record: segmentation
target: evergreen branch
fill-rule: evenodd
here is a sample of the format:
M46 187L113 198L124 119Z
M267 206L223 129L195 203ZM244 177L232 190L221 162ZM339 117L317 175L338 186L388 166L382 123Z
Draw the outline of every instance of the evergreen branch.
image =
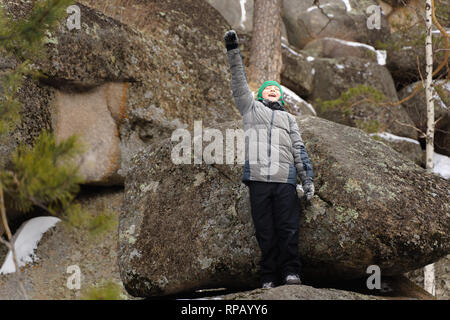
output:
M86 159L82 155L82 160L74 167L68 167L62 164L58 165L60 161L74 156L78 151L81 152L81 148L75 144L75 135L57 145L54 138L45 130L37 140L35 146L30 150L20 146L15 152L13 156L14 171L5 172L11 182L8 192L14 198L18 198L21 205L20 209L25 210L33 205L37 206L53 215L58 215L51 207L46 207L42 202L48 202L50 203L60 201L64 210L73 198L72 193L78 192L78 184L84 180L77 172ZM53 168L53 172L50 176L45 174L50 171L46 168Z
M26 212L34 205L53 215L57 213L51 204L47 206L43 204L47 201L54 202L60 202L63 208L70 209L70 204L74 197L72 193L77 187L82 178L77 175L80 164L76 167L66 166L65 160L70 158L81 151L73 136L57 145L54 137L44 132L39 138L34 147L29 149L21 143L13 155L14 171L0 170L0 209L1 223L4 227L7 240L0 238L0 242L6 245L11 252L13 257L19 289L27 300L29 299L22 282L22 277L11 231L8 224L4 200L4 191L11 195L14 205L20 210ZM23 62L14 71L3 77L3 97L0 97L0 135L13 130L20 117L20 101L15 97L22 85L24 76L32 75L34 80L35 73L30 66L32 61L39 57L43 48L43 39L48 31L52 29L63 15L64 6L74 2L70 0L46 0L36 4L30 18L20 20L16 22L8 19L0 6L0 45L5 53L16 57ZM104 221L100 219L97 224Z
M16 22L14 21L9 21L4 24L3 28L8 29L0 37L0 42L3 42L3 46L8 52L12 53L23 60L27 58L27 55L31 59L35 58L42 46L42 39L44 38L47 31L53 28L66 11L62 10L67 6L74 2L73 0L46 0L46 2L40 3L36 6L28 19L22 19ZM1 13L1 7L0 10L0 18L6 19Z
M359 100L350 105L349 108L353 108L353 107L366 102L373 103L371 104L377 105L378 103L372 99L368 98L363 98L365 99Z

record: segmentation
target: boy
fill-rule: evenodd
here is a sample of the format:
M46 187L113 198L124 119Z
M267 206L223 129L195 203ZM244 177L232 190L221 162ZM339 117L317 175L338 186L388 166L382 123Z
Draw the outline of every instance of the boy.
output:
M268 81L263 84L258 91L257 101L254 100L248 85L240 51L236 32L231 30L226 33L224 38L231 72L231 87L236 105L243 118L244 131L254 129L259 133L264 132L252 146L258 145L258 155L261 149L267 151L267 155L254 161L255 155L249 153L249 142L245 140L245 161L242 180L249 188L252 218L254 223L256 236L261 252L260 271L262 288L274 288L280 281L284 284L301 284L299 273L301 265L298 252L299 224L299 201L296 190L296 177L297 173L302 182L305 200L310 201L314 195L313 170L299 131L295 118L284 110L283 92L281 86L276 81Z

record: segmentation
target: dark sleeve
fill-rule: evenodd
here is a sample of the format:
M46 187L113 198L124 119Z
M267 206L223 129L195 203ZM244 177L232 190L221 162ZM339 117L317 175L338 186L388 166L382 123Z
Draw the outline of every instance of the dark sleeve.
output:
M289 116L290 126L290 136L292 143L292 147L294 159L294 163L299 177L303 184L307 178L313 181L314 176L313 169L300 133L297 123L294 117Z

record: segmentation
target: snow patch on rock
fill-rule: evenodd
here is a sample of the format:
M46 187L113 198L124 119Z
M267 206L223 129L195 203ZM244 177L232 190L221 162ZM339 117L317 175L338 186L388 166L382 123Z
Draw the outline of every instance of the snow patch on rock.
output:
M16 233L13 238L14 247L16 252L19 267L25 266L26 264L36 262L38 259L35 254L35 250L44 233L53 227L59 222L62 221L58 218L50 216L46 217L39 217L31 219L23 223ZM11 250L8 253L0 271L0 274L14 273L16 271Z

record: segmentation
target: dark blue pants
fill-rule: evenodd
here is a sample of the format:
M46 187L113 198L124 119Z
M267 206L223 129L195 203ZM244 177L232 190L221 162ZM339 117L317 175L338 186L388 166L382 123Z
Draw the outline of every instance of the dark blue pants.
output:
M299 256L298 244L299 238L299 200L297 194L296 188L293 184L282 183L250 181L247 183L250 192L251 212L256 233L256 236L261 252L260 270L262 283L270 281L278 282L282 278L289 274L300 274L300 270L301 264Z

